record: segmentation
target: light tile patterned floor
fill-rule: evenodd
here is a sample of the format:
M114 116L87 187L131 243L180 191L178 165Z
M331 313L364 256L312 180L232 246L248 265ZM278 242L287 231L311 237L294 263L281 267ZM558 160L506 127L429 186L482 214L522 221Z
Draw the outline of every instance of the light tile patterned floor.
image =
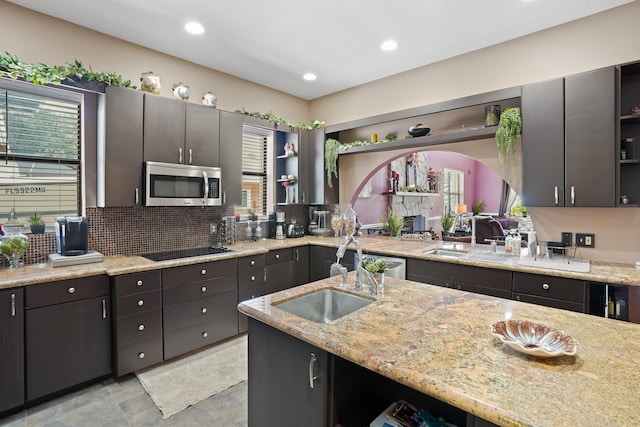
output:
M118 381L110 379L30 408L0 420L0 427L83 427L164 426L247 427L247 380L182 411L166 420L162 420L162 415L134 375Z

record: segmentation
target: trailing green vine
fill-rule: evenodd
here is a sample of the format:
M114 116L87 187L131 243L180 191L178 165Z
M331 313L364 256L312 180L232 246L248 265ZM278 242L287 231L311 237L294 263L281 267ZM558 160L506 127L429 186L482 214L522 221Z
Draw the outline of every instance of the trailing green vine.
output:
M505 166L512 155L516 152L517 147L518 137L521 133L522 122L521 111L519 107L512 107L504 110L501 115L499 123L499 127L495 135L498 151L498 157L500 165Z
M307 130L312 130L326 126L323 121L315 120L308 125L300 122L296 123L287 120L278 116L277 116L270 112L266 113L247 111L244 108L235 110L236 113L240 113L248 116L253 117L272 122L275 126L279 125L283 125L288 126L292 128Z
M345 151L352 147L370 145L390 142L395 140L396 136L391 135L377 141L357 140L347 143L340 143L337 139L330 138L325 141L325 168L327 172L327 179L329 187L332 188L332 176L338 177L337 162L338 156L340 151Z
M126 80L120 75L113 72L94 72L90 65L88 69L77 59L70 63L65 63L65 65L57 65L49 66L42 63L36 64L22 63L16 55L5 52L5 54L0 54L0 75L4 75L13 79L23 79L36 85L47 84L68 84L79 80L94 81L114 86L126 87L136 89L130 80Z

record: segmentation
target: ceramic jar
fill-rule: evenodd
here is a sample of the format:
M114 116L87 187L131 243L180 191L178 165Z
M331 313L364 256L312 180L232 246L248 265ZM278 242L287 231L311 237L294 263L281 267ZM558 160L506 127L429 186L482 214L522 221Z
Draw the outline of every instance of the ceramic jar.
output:
M156 75L151 71L147 72L143 72L140 78L141 84L141 91L151 93L158 95L160 94L161 86L160 80L160 76Z
M175 98L181 100L186 100L185 101L189 99L189 86L184 84L183 82L179 82L172 85L172 90L174 97Z
M202 104L206 106L215 108L217 104L217 98L212 92L208 92L202 95Z

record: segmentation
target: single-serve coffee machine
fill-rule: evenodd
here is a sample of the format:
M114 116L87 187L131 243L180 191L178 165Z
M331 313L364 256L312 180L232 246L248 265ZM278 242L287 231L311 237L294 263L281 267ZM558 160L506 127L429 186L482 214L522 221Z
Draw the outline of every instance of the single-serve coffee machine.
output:
M56 232L56 249L58 253L64 256L73 256L82 255L87 253L88 235L88 221L86 217L74 216L67 216L63 217L57 217L55 222Z
M286 238L287 228L285 221L285 212L276 212L276 231L275 235L276 239L281 240Z

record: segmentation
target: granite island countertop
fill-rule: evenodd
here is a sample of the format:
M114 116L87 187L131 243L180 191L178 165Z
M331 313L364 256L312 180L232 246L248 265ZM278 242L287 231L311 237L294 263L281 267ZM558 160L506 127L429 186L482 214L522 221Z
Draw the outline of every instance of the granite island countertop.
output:
M640 425L640 330L640 325L403 280L387 278L383 295L376 295L374 303L327 324L315 323L278 309L276 304L320 289L340 287L338 277L324 280L246 301L239 305L240 311L262 322L354 363L496 424L506 426L623 426ZM533 320L564 331L579 342L577 356L542 358L521 354L504 345L490 333L492 324L506 318Z
M104 257L104 261L97 263L52 268L51 263L41 265L31 265L16 269L0 268L0 289L10 288L73 278L104 274L112 276L151 270L266 253L271 250L290 248L308 245L315 245L338 249L344 238L306 236L301 238L290 238L282 240L264 239L257 242L240 242L229 247L231 252L157 262L135 255L118 255ZM358 238L364 252L408 258L431 260L443 262L548 275L604 283L635 286L640 286L640 272L633 265L612 263L591 262L591 272L577 272L554 270L510 263L502 264L453 258L445 258L435 255L425 254L427 250L442 247L443 241L417 241L375 236L366 236ZM488 250L489 245L477 245L481 248ZM463 248L469 250L469 244L464 244Z

